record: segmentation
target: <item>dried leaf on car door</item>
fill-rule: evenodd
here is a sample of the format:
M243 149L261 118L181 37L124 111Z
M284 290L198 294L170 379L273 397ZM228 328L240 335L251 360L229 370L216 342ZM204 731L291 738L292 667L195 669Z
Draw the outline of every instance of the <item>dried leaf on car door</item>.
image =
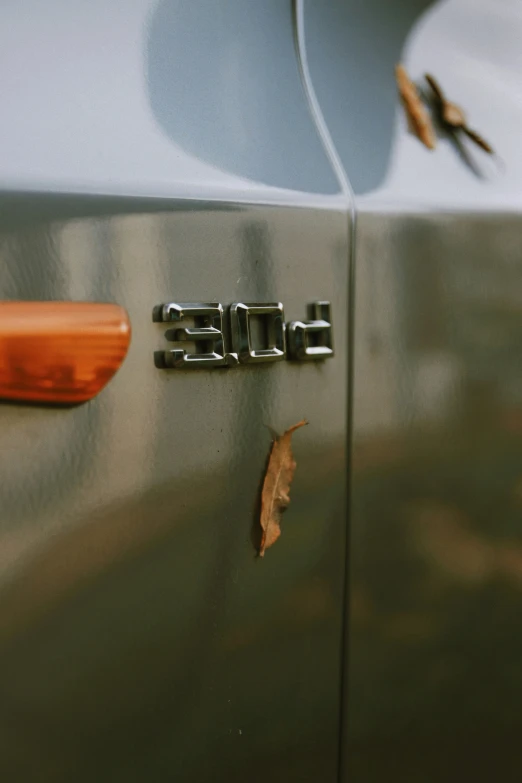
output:
M400 94L406 111L410 119L416 134L427 148L432 149L436 148L436 136L430 116L420 97L415 84L411 81L405 68L399 64L395 69L396 79Z
M290 502L289 493L296 466L291 449L291 440L293 432L309 422L302 420L285 431L283 435L277 436L273 442L262 491L260 524L262 529L262 535L259 554L263 558L266 549L273 545L281 534L280 523L282 514Z

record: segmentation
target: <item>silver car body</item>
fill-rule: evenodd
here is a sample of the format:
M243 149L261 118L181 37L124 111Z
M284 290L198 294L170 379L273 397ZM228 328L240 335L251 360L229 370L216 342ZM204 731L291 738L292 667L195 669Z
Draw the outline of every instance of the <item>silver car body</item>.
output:
M519 150L522 15L517 0L310 1L180 0L25 0L0 6L2 124L0 128L0 299L112 301L126 307L134 329L130 351L120 371L95 400L76 408L0 405L0 769L2 781L325 781L429 781L506 778L517 763L512 738L519 736L522 470L521 424L520 277L522 157ZM302 319L314 300L330 301L336 354L323 362L287 362L230 368L167 370L155 367L154 352L169 347L151 310L164 302L283 302L286 320ZM499 153L494 159L445 135L431 153L410 133L396 94L392 68L400 60L416 79L431 70ZM273 430L281 432L305 416L310 424L293 438L297 469L280 541L260 560L251 541L258 525L259 493Z

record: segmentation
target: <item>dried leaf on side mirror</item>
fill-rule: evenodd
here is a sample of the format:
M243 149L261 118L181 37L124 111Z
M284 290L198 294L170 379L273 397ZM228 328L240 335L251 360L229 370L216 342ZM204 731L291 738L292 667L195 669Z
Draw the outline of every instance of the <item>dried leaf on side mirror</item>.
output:
M282 436L277 436L273 442L262 491L260 524L262 529L262 536L258 556L263 557L266 549L273 545L281 534L280 522L282 514L290 502L289 493L296 466L291 449L291 438L294 431L308 423L304 419L286 430Z
M410 79L404 66L398 64L395 69L396 80L405 109L412 123L415 133L427 148L432 149L436 148L436 138L432 122L427 110L422 102L416 87Z

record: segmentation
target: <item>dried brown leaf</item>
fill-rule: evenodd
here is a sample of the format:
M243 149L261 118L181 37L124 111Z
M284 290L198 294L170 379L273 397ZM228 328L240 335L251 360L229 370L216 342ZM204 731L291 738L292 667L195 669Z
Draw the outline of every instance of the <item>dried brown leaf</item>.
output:
M445 97L443 91L435 77L430 74L426 73L425 77L427 81L434 93L437 99L440 104L444 103Z
M461 130L475 143L486 152L493 155L494 151L490 144L481 136L467 125L466 115L460 106L447 100L440 86L434 77L429 74L425 74L425 78L432 89L435 95L437 101L439 114L443 122L453 130Z
M478 145L482 149L486 152L491 155L495 154L494 150L491 146L486 140L473 130L467 126L463 126L462 131L466 133L468 137Z
M296 466L291 449L291 438L294 431L308 423L305 419L286 430L282 436L277 436L273 442L262 491L261 500L261 513L260 520L262 535L259 551L259 555L263 557L266 549L273 545L281 534L280 523L282 514L290 502L289 493Z
M410 79L404 66L398 64L395 69L397 84L407 113L412 122L416 134L428 149L434 149L436 146L436 138L432 122L427 110L422 102L416 87Z

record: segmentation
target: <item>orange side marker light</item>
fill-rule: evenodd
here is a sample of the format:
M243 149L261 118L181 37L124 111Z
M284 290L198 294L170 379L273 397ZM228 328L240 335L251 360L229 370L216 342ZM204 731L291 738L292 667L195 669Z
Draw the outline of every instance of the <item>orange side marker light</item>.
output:
M118 305L78 302L0 302L0 398L7 400L68 404L80 403L91 399L101 391L120 367L128 350L131 334L130 322L125 310Z

